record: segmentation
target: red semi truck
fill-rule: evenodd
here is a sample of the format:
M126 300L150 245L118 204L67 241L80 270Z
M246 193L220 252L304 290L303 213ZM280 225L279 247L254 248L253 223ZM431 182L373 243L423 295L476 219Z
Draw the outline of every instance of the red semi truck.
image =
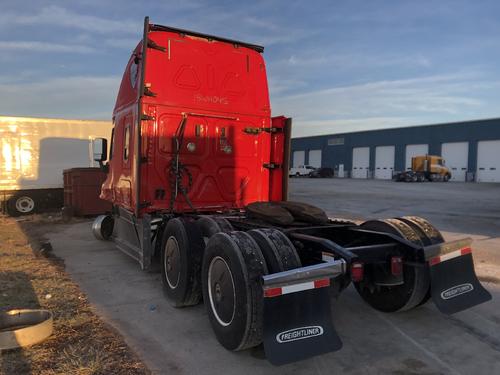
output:
M271 117L263 47L243 42L150 23L146 17L143 36L127 63L114 110L110 154L107 161L105 138L95 144L94 156L108 174L100 196L113 204L112 215L97 217L92 229L98 238L113 240L119 249L136 259L144 270L159 262L164 290L168 299L177 307L191 306L203 301L218 341L228 350L243 350L263 343L267 358L274 364L283 364L340 349L342 344L332 324L330 302L332 295L338 295L352 282L363 300L377 310L391 312L413 309L432 299L441 312L451 314L492 299L475 275L469 239L445 243L439 231L424 219L412 216L368 221L360 225L349 221L329 218L321 209L304 203L287 201L287 186L291 119L282 116Z

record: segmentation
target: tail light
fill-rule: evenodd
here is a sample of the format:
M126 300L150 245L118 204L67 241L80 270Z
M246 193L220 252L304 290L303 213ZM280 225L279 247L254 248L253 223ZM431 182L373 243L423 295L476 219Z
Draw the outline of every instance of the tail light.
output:
M396 276L400 276L402 274L403 270L403 260L401 256L395 256L391 257L391 271L392 275Z
M359 282L363 280L364 272L364 268L363 263L359 262L355 262L351 264L351 280L354 282Z

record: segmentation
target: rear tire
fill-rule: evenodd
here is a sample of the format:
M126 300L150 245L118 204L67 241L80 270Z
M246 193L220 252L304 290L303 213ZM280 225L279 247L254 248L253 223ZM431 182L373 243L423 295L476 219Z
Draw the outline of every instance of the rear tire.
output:
M410 226L419 236L424 246L426 246L443 243L445 241L442 235L437 228L434 227L430 222L425 219L415 216L405 216L397 219L404 222ZM419 304L419 306L424 304L431 298L430 285L425 297ZM430 272L428 263L426 267L428 273Z
M280 231L275 229L267 229L259 229L251 230L247 232L258 244L266 261L267 266L270 274L289 270L301 267L301 261L293 245L287 236Z
M203 237L209 238L213 235L220 232L230 232L234 230L232 226L228 220L224 218L215 216L201 216L196 222L196 224L200 230Z
M428 268L404 265L403 270L403 275L404 283L400 285L388 286L374 285L370 287L361 285L363 283L354 283L355 287L362 298L370 305L376 309L385 312L392 312L409 310L417 306L424 301L428 292L430 284L430 278ZM361 228L376 231L393 234L421 246L423 245L420 238L410 226L403 222L397 219L388 219L384 220L373 220L362 223Z
M203 295L208 316L212 327L219 342L228 350L236 351L245 349L259 345L262 341L263 305L263 292L261 280L262 276L268 273L267 267L261 251L251 236L244 232L232 232L230 233L217 233L210 238L204 253L202 272Z
M203 238L199 230L194 221L188 219L174 218L169 221L162 235L161 254L161 275L164 293L175 307L181 307L195 305L200 302L201 294L200 272L204 247Z

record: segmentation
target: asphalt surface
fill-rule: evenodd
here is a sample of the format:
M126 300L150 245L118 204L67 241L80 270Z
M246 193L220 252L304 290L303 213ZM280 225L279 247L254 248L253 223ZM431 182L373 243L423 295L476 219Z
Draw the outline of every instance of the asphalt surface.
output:
M156 374L317 374L500 374L500 263L498 256L500 252L500 185L464 184L399 184L386 181L326 180L296 179L291 181L291 199L315 203L322 207L331 215L357 219L415 214L426 217L445 230L445 238L450 239L471 235L474 239L476 269L485 286L493 295L493 301L451 316L443 315L430 303L408 312L391 314L378 313L364 303L351 286L336 300L332 301L333 321L344 344L342 350L289 365L276 367L268 363L261 348L235 353L227 351L220 346L213 334L203 305L181 309L172 308L163 296L159 274L142 272L137 263L117 250L112 243L94 240L89 222L50 227L47 236L52 244L55 254L65 260L67 271L86 293L99 314L119 331Z

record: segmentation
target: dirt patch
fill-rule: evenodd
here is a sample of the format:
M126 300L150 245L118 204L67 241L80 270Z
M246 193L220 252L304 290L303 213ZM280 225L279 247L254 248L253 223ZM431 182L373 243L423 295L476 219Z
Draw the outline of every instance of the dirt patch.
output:
M123 339L113 328L106 324L94 313L85 296L65 272L63 262L50 254L50 244L44 243L43 234L36 230L38 223L62 224L58 216L44 216L18 221L10 218L0 217L0 310L4 311L17 308L41 308L51 310L54 315L54 334L44 342L29 348L5 351L0 354L0 374L150 374L150 372L137 356L125 343Z

